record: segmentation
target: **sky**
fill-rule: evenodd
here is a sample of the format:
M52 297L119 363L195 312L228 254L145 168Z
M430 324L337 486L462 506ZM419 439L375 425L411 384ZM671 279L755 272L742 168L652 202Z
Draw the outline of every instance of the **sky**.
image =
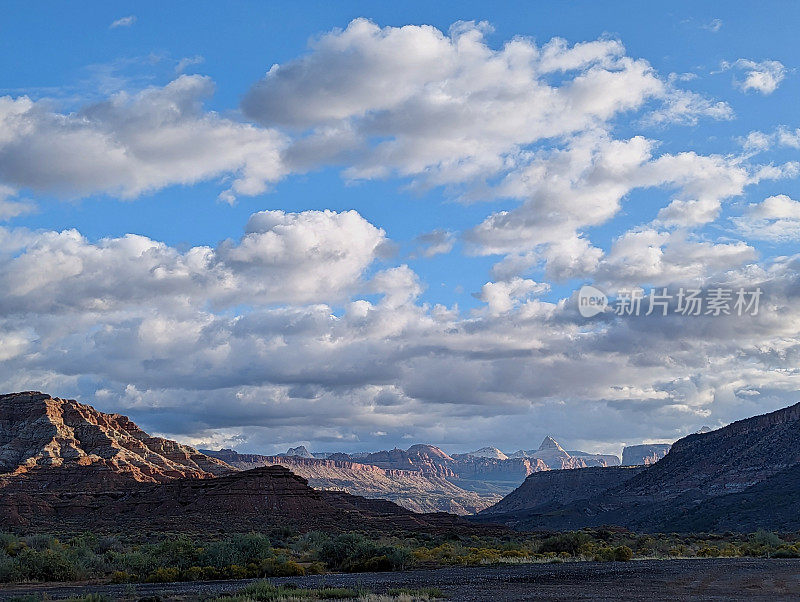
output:
M799 22L797 3L609 2L406 3L148 2L9 2L0 16L0 391L40 390L128 415L146 430L198 446L271 454L302 443L314 451L364 451L431 443L457 453L492 445L507 451L535 448L550 433L570 449L618 453L625 444L673 441L706 425L715 427L797 402L800 350L800 226ZM626 291L659 292L670 300L649 315L618 310ZM608 297L606 310L585 318L578 290L589 284ZM697 315L682 310L683 293L693 289L706 303ZM709 295L727 290L725 311L711 311ZM737 294L759 301L743 312Z

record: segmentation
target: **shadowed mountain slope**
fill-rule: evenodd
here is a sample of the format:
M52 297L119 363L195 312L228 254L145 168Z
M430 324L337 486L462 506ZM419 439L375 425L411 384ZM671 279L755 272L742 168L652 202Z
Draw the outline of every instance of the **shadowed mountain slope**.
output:
M615 484L614 480L621 474L602 468L598 478L599 491L577 487L571 499L541 505L542 494L536 484L540 476L536 475L477 520L495 520L523 529L546 528L560 529L613 524L639 530L655 531L724 530L750 531L761 528L785 531L800 528L800 430L800 403L771 413L739 421L717 430L690 435L676 442L664 458Z

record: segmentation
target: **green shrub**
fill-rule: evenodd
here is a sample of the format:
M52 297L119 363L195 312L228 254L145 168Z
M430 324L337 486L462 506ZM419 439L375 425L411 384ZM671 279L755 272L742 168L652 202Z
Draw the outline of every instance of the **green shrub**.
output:
M630 561L633 557L633 551L629 547L622 545L614 548L614 561Z
M558 554L565 552L573 557L578 554L582 546L590 541L590 536L583 532L570 532L560 534L547 538L540 543L538 553L553 553Z
M16 557L17 570L22 579L37 581L68 581L76 579L77 575L76 568L68 559L61 550L45 549L41 551L31 548L25 548Z
M596 550L593 557L593 561L606 562L612 562L615 558L614 550L609 547L601 547Z
M800 550L796 547L789 546L785 546L775 551L771 556L774 558L800 558Z
M180 570L176 567L171 567L167 568L161 567L152 572L146 577L145 581L151 583L155 583L174 582L179 580L180 576Z

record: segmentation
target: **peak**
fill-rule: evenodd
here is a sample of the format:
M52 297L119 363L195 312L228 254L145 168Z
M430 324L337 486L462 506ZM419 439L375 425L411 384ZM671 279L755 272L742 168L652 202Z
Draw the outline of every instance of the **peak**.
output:
M553 449L562 449L559 444L553 437L549 435L545 437L540 446L538 450Z
M487 446L479 449L475 451L469 453L468 455L476 457L481 457L505 460L508 459L508 456L496 447Z
M707 433L712 431L712 429L706 425L705 425L699 429L695 434L702 434Z
M309 450L305 446L301 445L301 446L290 448L283 454L280 455L294 457L313 458L313 456Z
M435 457L449 459L450 457L446 452L435 446L428 444L417 444L410 446L406 453L423 455L430 457Z

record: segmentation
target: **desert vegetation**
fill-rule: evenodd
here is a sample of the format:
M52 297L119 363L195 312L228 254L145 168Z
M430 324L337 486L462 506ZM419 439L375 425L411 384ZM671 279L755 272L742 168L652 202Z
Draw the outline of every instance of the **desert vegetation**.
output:
M626 561L644 558L741 557L800 558L800 535L759 532L747 535L727 534L639 534L613 529L597 529L558 533L532 533L497 536L403 533L377 535L368 533L295 533L287 528L266 532L195 537L165 533L134 536L86 533L67 535L0 533L0 583L89 581L119 583L188 581L296 576L334 572L396 571L412 568L509 563L598 561Z

